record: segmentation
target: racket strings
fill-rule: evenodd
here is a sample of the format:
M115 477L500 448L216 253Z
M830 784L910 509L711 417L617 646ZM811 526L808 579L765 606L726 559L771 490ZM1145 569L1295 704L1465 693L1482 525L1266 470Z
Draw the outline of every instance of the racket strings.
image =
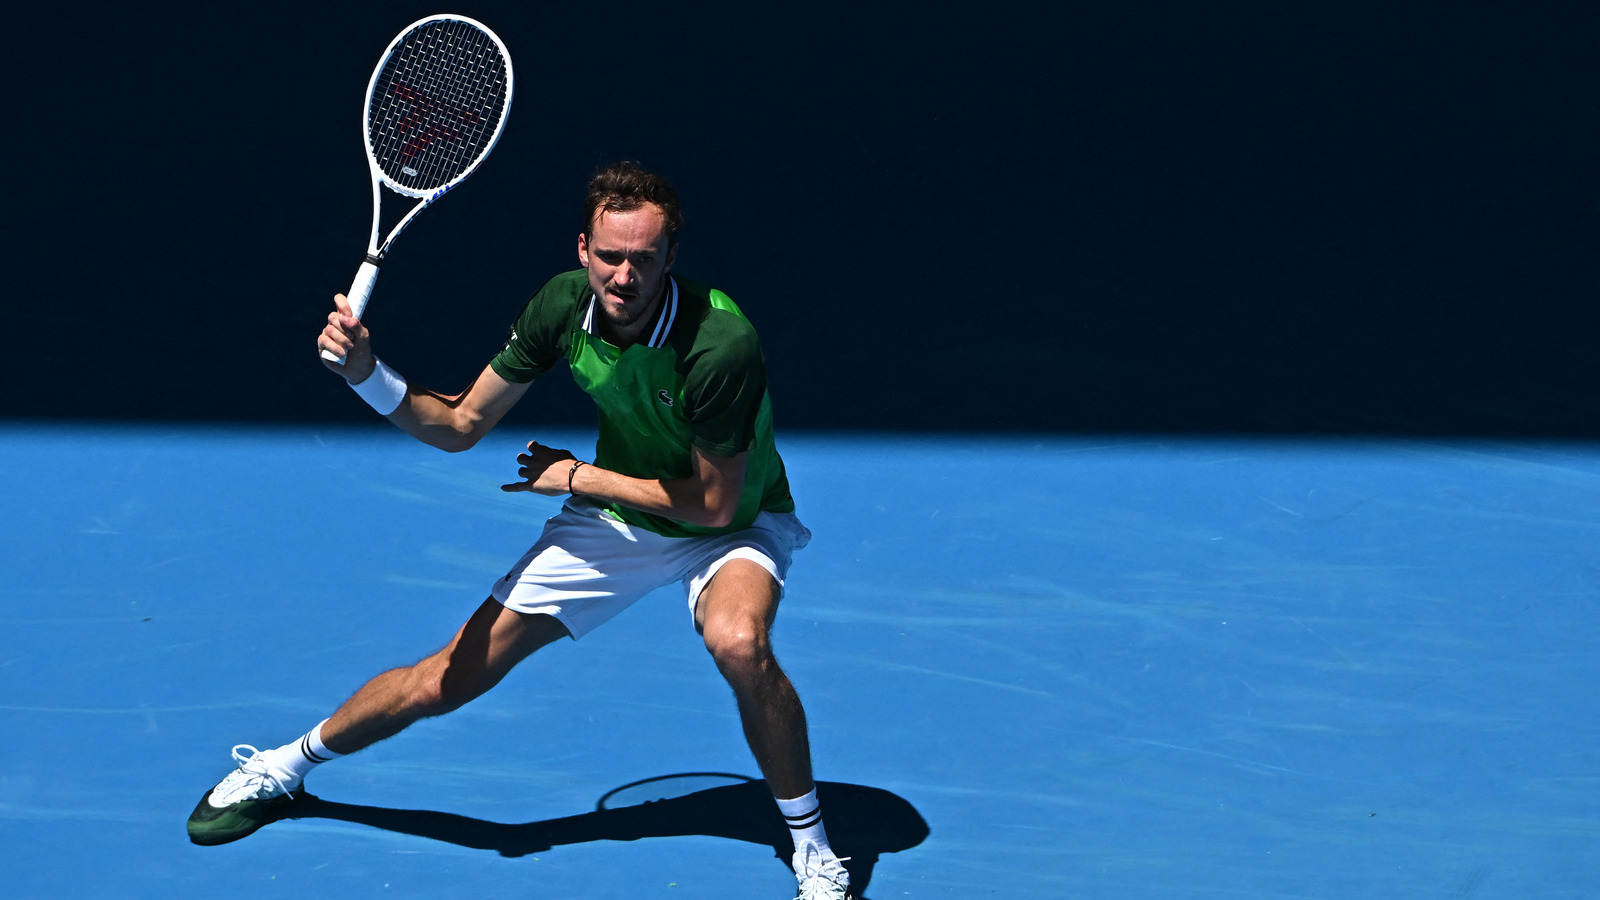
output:
M507 100L507 62L499 45L487 33L467 22L432 20L400 39L373 85L368 114L368 135L374 158L389 181L409 189L424 191L440 188L468 172L492 145Z

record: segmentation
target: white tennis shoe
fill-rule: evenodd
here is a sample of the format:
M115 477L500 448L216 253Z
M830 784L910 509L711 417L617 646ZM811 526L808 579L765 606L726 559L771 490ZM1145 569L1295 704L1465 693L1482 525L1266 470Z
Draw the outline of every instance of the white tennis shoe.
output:
M300 788L300 780L273 771L266 763L266 755L249 745L236 745L232 755L239 766L203 797L188 820L187 829L192 842L204 845L217 845L245 837L274 819L295 798L291 792Z
M290 793L299 786L297 782L291 783L288 779L279 777L265 764L266 754L249 745L242 744L234 746L232 754L239 766L218 784L208 796L208 802L215 808L223 808L245 800L265 800ZM248 756L240 751L249 751Z
M793 868L799 884L799 892L795 900L856 900L850 889L850 877L841 860L830 853L825 856L814 841L802 841L793 858Z

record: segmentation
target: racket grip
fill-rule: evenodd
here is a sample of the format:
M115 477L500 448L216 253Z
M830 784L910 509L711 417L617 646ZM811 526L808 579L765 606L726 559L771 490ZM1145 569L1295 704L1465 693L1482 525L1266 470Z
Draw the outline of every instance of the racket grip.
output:
M358 319L362 316L372 294L379 267L369 258L363 261L346 296L351 308L351 315ZM344 357L322 349L321 356L325 359L343 365L345 361Z
M370 258L363 261L346 296L351 305L352 315L358 319L362 316L371 296L379 268Z

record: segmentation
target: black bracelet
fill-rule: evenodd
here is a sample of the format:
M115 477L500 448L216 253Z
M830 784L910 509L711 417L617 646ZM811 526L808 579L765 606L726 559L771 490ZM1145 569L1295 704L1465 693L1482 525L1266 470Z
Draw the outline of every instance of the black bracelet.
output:
M587 461L577 460L576 459L569 471L568 484L569 494L576 495L573 486L573 478L578 468L584 465L588 465Z

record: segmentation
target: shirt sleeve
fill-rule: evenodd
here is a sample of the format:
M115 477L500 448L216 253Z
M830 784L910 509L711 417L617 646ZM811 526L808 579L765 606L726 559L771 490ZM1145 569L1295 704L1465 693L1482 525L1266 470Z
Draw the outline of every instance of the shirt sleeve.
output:
M764 356L757 335L741 317L719 311L711 314L718 326L706 329L708 338L694 353L685 379L684 396L687 407L686 414L694 445L704 451L719 456L731 456L752 449L756 440L758 415L767 390Z
M552 278L530 299L516 319L501 350L491 359L490 364L496 373L512 383L527 383L550 370L565 354L570 337L568 332L576 304L575 280L587 286L582 270Z

